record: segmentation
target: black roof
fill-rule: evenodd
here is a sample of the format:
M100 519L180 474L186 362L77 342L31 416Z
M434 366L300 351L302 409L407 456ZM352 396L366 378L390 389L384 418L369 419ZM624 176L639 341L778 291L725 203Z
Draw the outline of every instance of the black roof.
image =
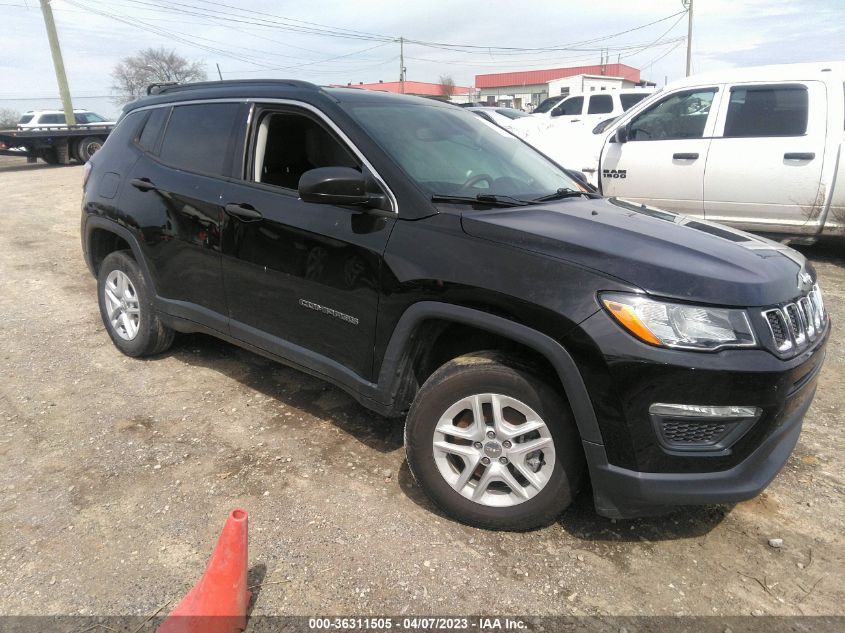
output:
M250 79L246 80L234 80L212 81L182 84L152 84L148 89L148 95L128 104L124 108L125 113L144 106L199 99L228 98L293 98L309 102L328 99L336 103L341 102L389 101L406 103L413 102L422 104L437 105L437 101L420 97L348 87L337 87L327 88L305 81L293 79Z

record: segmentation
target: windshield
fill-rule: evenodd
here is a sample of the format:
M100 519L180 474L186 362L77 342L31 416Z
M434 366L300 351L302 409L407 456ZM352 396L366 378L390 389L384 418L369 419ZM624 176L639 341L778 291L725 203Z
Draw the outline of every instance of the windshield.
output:
M562 188L578 189L577 185L561 168L505 130L465 110L446 106L399 104L370 104L349 106L349 112L414 181L423 189L433 195L474 196L480 194L492 194L527 199L550 194Z
M103 122L106 120L102 117L94 113L75 113L75 118L77 123L90 123Z
M549 111L555 105L561 100L561 97L550 97L541 102L533 111L535 113L544 113Z
M515 109L502 108L496 110L497 113L506 117L510 119L515 119L530 116L526 113Z

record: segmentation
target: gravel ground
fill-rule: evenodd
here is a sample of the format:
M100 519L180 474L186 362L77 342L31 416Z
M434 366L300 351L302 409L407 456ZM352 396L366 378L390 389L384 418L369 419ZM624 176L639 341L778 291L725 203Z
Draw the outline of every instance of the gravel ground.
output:
M150 360L131 360L111 345L98 315L94 281L82 261L79 240L80 167L29 166L19 159L0 157L0 218L0 505L0 614L145 615L186 592L202 571L227 513L237 505L249 510L251 582L263 582L254 603L253 615L415 614L672 615L845 615L845 530L843 422L845 247L841 242L802 249L816 264L836 326L816 397L797 448L783 472L760 498L734 506L690 509L663 518L614 522L597 517L586 494L551 527L524 534L485 532L440 517L413 483L403 459L401 426L368 412L336 388L204 335L182 336L170 352ZM778 549L767 544L772 537L784 540Z

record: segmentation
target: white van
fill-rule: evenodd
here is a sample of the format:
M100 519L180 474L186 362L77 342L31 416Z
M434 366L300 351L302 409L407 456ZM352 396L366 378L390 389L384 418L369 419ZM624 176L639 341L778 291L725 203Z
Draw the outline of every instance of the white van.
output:
M809 241L823 233L845 234L845 159L840 158L845 140L845 62L783 65L723 70L682 79L644 101L608 126L600 135L599 153L569 161L567 166L584 171L606 196L615 196L752 231L779 234Z

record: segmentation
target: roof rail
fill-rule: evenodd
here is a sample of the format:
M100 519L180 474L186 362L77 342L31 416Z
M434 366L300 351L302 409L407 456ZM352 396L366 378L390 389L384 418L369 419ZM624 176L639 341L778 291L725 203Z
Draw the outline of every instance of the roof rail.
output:
M178 85L178 82L162 82L160 83L153 83L147 86L146 94L149 95L159 94L165 87Z
M310 90L320 90L320 87L315 84L304 81L292 79L240 79L238 80L228 80L199 82L180 84L175 82L159 83L153 83L147 87L147 94L152 95L202 89L215 88L219 88L231 86L285 86Z

